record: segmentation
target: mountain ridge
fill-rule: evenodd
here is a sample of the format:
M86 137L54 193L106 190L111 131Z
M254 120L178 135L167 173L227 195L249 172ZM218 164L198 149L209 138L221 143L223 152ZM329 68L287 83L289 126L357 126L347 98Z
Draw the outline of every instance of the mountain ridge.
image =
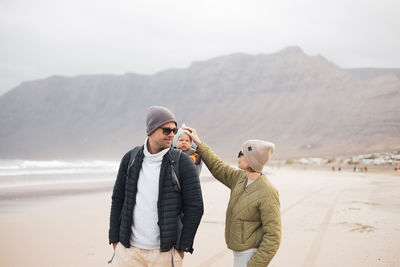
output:
M304 53L300 47L290 47L273 54L250 55L242 53L236 53L202 61L193 62L187 69L169 69L150 75L127 73L120 75L79 75L74 77L56 76L24 83L0 97L0 157L83 158L118 158L131 147L143 141L145 137L144 120L146 109L151 105L165 105L173 111L179 121L197 128L201 137L222 157L229 159L239 150L243 141L256 138L272 141L277 145L276 158L286 158L308 156L342 155L400 149L400 119L394 114L400 114L400 80L396 74L386 71L363 78L361 72L341 68L321 56L310 56Z

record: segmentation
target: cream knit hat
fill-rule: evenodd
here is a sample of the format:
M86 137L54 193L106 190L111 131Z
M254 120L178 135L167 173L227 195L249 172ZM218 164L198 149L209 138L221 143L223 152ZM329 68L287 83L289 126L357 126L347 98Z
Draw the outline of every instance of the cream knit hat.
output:
M270 159L275 150L275 145L272 143L260 140L248 140L242 144L242 151L247 162L252 169L257 172L262 172L264 166Z

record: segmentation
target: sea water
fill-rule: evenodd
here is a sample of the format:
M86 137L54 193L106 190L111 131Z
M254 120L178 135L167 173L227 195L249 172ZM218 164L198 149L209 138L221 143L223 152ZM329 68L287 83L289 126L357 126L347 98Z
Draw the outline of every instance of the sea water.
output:
M100 184L113 184L116 179L120 162L118 161L92 160L37 160L15 159L0 159L0 193L7 189L30 188L44 186L53 186L68 185L70 186L82 184L92 184L97 187ZM204 182L213 180L211 173L203 163L203 165L200 177L201 182Z
M73 161L53 160L35 160L13 159L0 159L0 188L24 187L29 186L35 186L57 184L86 183L95 183L115 180L120 162L114 161L89 160L85 161L77 160Z

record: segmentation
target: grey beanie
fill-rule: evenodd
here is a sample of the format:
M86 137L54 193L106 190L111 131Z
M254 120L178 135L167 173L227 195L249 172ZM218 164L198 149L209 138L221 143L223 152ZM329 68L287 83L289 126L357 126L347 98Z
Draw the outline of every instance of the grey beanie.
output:
M257 172L262 172L264 166L270 159L275 150L275 145L272 143L260 140L249 140L244 142L242 146L242 151L247 162L252 169Z
M176 126L178 124L174 115L170 110L165 107L161 106L152 106L148 109L146 117L146 126L147 136L151 135L154 131L163 125L170 122L174 122Z

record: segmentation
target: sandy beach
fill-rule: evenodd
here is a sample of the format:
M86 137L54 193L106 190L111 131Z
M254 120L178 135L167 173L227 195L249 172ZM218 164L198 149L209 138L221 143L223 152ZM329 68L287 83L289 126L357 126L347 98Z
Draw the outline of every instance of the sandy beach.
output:
M282 169L266 169L268 177L280 193L282 220L282 240L280 248L270 265L276 267L298 266L302 267L321 266L400 266L400 173L363 173ZM0 188L0 235L2 239L0 250L0 267L37 267L107 266L107 261L112 255L112 248L108 244L108 220L113 180L105 180L95 186L83 184L53 185L37 188ZM205 212L195 240L193 255L185 254L184 266L231 266L233 261L232 253L226 248L223 235L225 211L229 197L229 190L215 180L203 179L202 186L205 208Z

